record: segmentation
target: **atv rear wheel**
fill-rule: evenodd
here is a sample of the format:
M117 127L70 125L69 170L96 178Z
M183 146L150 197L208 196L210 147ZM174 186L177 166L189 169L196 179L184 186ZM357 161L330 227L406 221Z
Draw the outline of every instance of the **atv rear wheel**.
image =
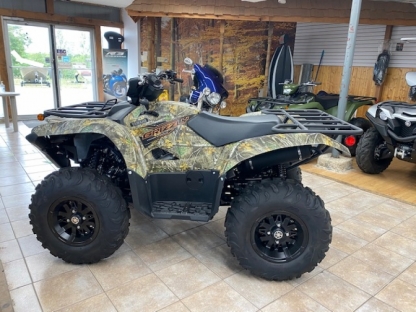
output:
M373 174L377 174L383 172L389 166L392 161L393 157L380 159L381 151L384 147L385 142L382 137L376 129L372 127L365 132L362 136L358 144L357 149L357 154L356 159L358 167L365 173Z
M311 272L324 257L332 238L332 229L330 216L321 199L308 188L296 181L290 180L284 180L265 180L253 186L246 188L232 203L225 220L227 242L231 249L232 254L235 255L241 265L252 273L266 279L273 280L287 280L299 277L304 273Z
M129 212L124 199L119 188L113 185L108 178L99 174L94 170L82 168L64 168L49 175L37 186L30 205L30 222L33 227L33 232L44 248L48 248L51 254L62 259L67 262L77 264L94 263L113 254L122 244L128 232L129 220Z

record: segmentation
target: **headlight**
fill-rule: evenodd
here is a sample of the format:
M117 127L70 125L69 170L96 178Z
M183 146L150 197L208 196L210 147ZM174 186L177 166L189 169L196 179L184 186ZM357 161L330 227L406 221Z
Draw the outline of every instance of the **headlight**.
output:
M225 101L222 101L220 107L222 109L226 108L227 105Z
M212 105L217 105L221 100L221 98L220 94L216 93L217 92L214 92L210 93L207 97L207 101Z
M207 87L203 89L203 94L208 96L211 92L211 90Z
M266 109L270 109L272 105L272 103L268 102L264 102L260 104L259 104L256 110L257 111L263 110Z
M388 118L385 112L381 111L379 115L381 120L386 121Z

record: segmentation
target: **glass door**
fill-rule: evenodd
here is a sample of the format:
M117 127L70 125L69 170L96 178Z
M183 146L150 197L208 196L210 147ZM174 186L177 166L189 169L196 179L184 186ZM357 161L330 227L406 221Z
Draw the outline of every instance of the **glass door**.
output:
M71 28L60 26L54 26L55 50L55 56L59 89L58 91L59 97L59 102L60 106L65 106L90 101L96 100L96 87L93 36L93 30L76 28Z
M21 94L16 99L19 115L35 115L42 112L46 109L55 108L55 89L53 75L53 65L51 54L51 39L50 28L48 24L11 21L5 20L6 38L5 43L9 53L7 53L8 57L10 91L14 91Z

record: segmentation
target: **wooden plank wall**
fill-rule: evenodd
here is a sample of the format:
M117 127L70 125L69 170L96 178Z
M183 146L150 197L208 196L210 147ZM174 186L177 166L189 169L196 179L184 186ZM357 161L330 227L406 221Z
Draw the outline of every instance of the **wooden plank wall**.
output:
M405 74L410 71L416 71L416 68L389 68L383 85L381 96L378 101L392 100L409 102L411 100L408 97L409 87L406 83L405 78ZM372 79L373 75L373 67L353 67L351 77L351 81L349 90L349 94L354 95L359 95L375 97L376 95L376 87ZM341 83L343 67L341 66L321 66L318 76L317 81L322 83L320 86L316 86L313 91L315 93L323 90L329 93L339 93ZM298 82L298 79L300 71L300 66L295 66L295 82ZM364 116L367 108L363 107L357 112L357 116ZM315 73L311 76L315 77Z

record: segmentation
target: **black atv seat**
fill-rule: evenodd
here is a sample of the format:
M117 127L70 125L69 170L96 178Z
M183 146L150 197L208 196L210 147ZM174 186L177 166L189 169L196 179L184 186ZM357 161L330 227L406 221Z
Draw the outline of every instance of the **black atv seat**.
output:
M317 102L318 102L322 105L325 110L327 110L338 105L339 99L339 95L333 95L325 94L319 95L318 93L315 98Z
M188 127L190 128L207 141L217 147L240 141L246 139L270 134L274 133L271 128L282 122L276 115L259 115L240 117L225 117L206 112L202 112L197 115L188 121Z

